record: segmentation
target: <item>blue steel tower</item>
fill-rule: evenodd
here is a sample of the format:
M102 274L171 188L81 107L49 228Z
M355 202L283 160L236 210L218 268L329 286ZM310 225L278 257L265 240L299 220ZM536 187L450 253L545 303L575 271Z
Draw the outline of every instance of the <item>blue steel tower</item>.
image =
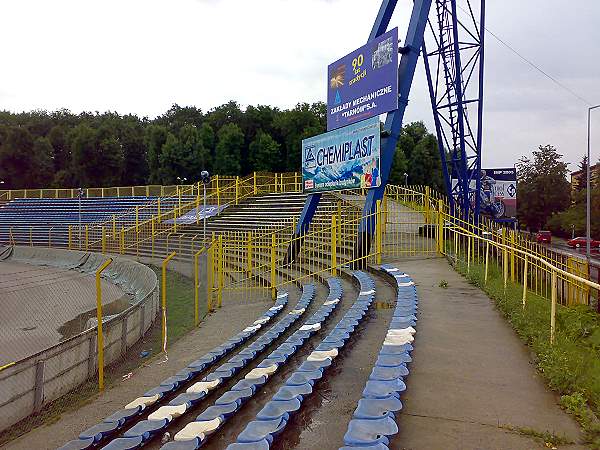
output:
M427 42L423 46L423 55L443 173L451 208L455 212L460 211L464 219L478 224L480 209L480 187L483 101L485 0L463 0L464 7L457 5L457 0L434 0L428 26L429 30Z
M439 149L447 192L453 212L458 209L469 220L478 222L480 197L477 193L480 189L481 126L483 105L483 74L484 0L464 0L465 7L458 7L456 0L414 0L410 20L401 52L398 70L398 108L388 113L382 130L381 149L381 186L368 190L363 209L363 219L360 224L354 255L358 257L369 251L374 229L374 214L377 201L382 199L388 180L419 55L422 50L427 77ZM367 42L371 42L386 31L398 0L383 0ZM297 237L306 233L319 203L322 194L316 193L308 196L295 231ZM300 240L295 240L287 255L288 262L294 260L300 248ZM431 50L427 51L424 39L427 27L431 32Z

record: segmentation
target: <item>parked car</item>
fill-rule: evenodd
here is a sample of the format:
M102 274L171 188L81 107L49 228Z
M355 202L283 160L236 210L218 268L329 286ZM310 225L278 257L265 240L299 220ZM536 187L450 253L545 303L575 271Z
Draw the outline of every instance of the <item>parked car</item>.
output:
M587 238L585 237L577 237L575 238L567 241L567 245L574 248L585 248L586 246ZM590 241L590 247L593 248L600 248L600 241L592 239Z
M536 241L539 243L546 243L550 244L551 242L551 232L546 230L540 230L536 235Z

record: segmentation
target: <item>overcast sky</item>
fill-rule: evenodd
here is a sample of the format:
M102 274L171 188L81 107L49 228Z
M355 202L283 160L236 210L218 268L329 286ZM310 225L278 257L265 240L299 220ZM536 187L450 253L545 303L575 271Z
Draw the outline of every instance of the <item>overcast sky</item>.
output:
M0 72L0 108L14 111L67 108L75 112L108 110L153 117L166 111L171 104L194 105L206 111L233 99L244 105L265 104L288 108L299 102L326 101L326 65L365 43L380 4L378 0L3 0L0 4L0 41L2 45ZM544 144L555 144L574 168L586 149L586 105L548 80L488 35L486 39L485 98L483 166L512 166L517 158ZM487 0L487 27L532 61L591 103L600 103L600 25L600 1L594 0ZM404 122L422 119L431 129L432 119L423 67L420 60ZM399 0L390 28L398 25L400 38L404 37L412 0ZM592 161L600 158L600 108L592 122Z

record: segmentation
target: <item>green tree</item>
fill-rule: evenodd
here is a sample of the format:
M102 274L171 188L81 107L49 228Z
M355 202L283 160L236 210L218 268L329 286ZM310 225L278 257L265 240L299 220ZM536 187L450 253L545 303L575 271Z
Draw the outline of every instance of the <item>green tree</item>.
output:
M166 140L161 149L161 152L159 156L159 181L163 184L177 184L177 177L184 178L184 174L182 172L182 162L184 161L183 148L179 139L179 138L172 133L168 133Z
M210 165L211 159L210 150L204 146L204 142L199 129L193 125L186 125L180 129L179 139L182 147L181 166L186 178L191 182L199 179L200 172L203 170L210 170Z
M251 143L249 147L249 161L254 171L273 171L274 167L273 165L274 157L278 155L280 145L268 134L260 130L259 130L255 138Z
M241 150L244 143L244 136L241 130L236 124L231 123L223 126L218 132L218 142L216 146L216 152L214 164L214 172L218 174L227 175L239 175L241 168Z
M160 157L162 152L162 147L166 142L168 134L168 130L165 126L152 124L145 129L145 143L147 151L147 162L149 175L147 180L151 183L161 183L162 178L161 173Z
M562 155L558 153L556 148L550 145L546 145L533 152L533 159L522 157L517 165L518 185L518 219L530 229L537 230L544 226L553 213L561 212L568 207L570 202L570 186L567 180L567 163L562 161Z
M207 149L211 158L214 158L215 140L215 134L213 129L209 124L205 122L201 126L199 131L203 146Z

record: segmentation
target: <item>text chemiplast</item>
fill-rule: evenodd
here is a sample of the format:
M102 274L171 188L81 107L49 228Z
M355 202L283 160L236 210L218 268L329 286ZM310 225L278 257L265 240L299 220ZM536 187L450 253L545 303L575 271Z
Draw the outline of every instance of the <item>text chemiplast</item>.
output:
M331 165L338 163L342 163L346 161L367 157L371 155L373 150L373 141L376 135L372 134L356 140L348 140L335 145L331 145L324 147L319 147L316 153L316 162L318 166Z

